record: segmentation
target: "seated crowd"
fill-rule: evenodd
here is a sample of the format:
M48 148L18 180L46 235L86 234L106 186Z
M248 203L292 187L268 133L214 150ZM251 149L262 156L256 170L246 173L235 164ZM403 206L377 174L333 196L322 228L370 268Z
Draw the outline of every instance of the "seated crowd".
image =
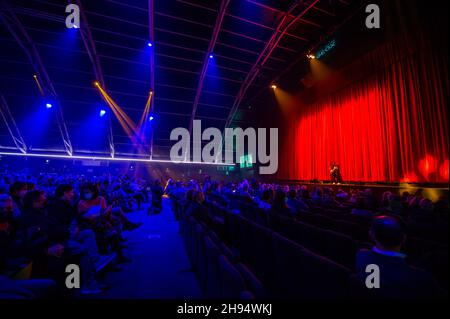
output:
M125 241L124 232L140 226L128 219L126 214L149 200L151 204L148 213L161 212L163 193L171 199L172 209L180 224L180 229L189 257L207 297L327 297L327 280L348 287L345 291L338 289L334 292L341 297L362 296L389 298L430 298L446 296L448 289L448 199L443 197L434 202L424 197L421 189L413 193L404 192L400 194L390 191L375 194L371 189L335 189L314 185L284 185L244 180L238 183L215 182L209 176L202 181L176 181L169 179L163 188L158 180L150 184L126 175L93 177L69 175L58 176L46 175L33 176L5 174L0 178L0 298L34 298L64 295L73 296L73 292L65 288L66 264L78 264L82 270L81 294L97 294L108 288L97 278L102 269L120 269L120 264L129 261L124 252ZM367 266L375 264L380 268L379 289L366 292ZM225 283L214 282L216 266L224 271L221 277ZM242 288L237 284L228 289L226 285L242 275ZM309 273L308 264L317 269L325 269L325 273ZM251 290L249 294L236 295L234 290ZM344 281L332 277L344 275ZM215 257L206 256L214 250ZM244 289L244 282L252 282Z
M81 276L81 294L97 294L108 288L98 280L97 276L102 269L120 269L120 264L129 261L124 252L125 241L124 231L131 231L141 224L130 222L125 213L132 210L134 202L140 208L141 203L149 199L145 181L133 179L127 176L107 176L88 178L84 176L67 175L61 176L43 174L38 176L4 174L0 180L0 298L31 298L63 296L71 297L73 292L65 288L66 267L69 263L79 265Z
M295 288L287 287L280 289L281 282L272 283L285 275L272 270L282 265L280 272L288 272L289 266L273 260L279 252L271 250L271 242L280 241L280 235L291 243L292 251L310 251L320 258L323 257L349 271L349 295L385 298L438 298L448 295L448 199L443 197L434 202L424 197L422 190L397 194L391 191L376 194L370 189L337 189L321 186L283 185L263 183L245 180L240 183L215 182L208 178L201 183L190 181L186 183L171 180L167 183L165 191L172 199L175 212L180 221L192 262L198 266L199 277L208 288L208 279L203 277L210 272L201 268L204 262L197 259L202 250L207 251L213 240L221 253L236 264L236 269L241 269L245 263L266 288L265 297L289 297L288 290L296 294ZM366 289L367 266L372 264L378 265L380 274L379 289ZM260 253L258 245L264 245ZM264 236L271 239L264 242ZM210 257L205 257L207 265ZM225 296L219 292L215 296ZM271 266L263 263L276 263ZM241 274L245 279L248 274Z

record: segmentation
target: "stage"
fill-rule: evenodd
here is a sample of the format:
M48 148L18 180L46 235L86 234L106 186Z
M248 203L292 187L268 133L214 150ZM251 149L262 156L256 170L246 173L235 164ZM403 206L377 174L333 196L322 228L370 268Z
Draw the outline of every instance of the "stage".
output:
M354 189L371 189L376 195L380 195L385 191L392 191L390 192L401 194L406 191L413 194L419 190L422 190L423 196L432 200L435 201L442 196L448 198L449 192L449 185L444 183L416 183L394 182L390 183L384 182L345 182L337 184L334 184L328 181L313 181L291 180L290 181L284 180L278 180L277 183L292 185L305 185L310 189L316 186L325 187L329 187L336 191L336 190L341 189L347 191Z

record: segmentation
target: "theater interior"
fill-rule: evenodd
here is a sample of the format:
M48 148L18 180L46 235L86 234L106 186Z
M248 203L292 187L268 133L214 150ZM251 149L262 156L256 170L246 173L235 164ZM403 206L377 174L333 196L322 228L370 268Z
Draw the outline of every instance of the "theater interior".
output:
M225 308L221 314L277 314L276 303L314 300L327 301L444 300L448 298L449 133L448 128L448 12L442 1L390 0L2 0L0 10L0 300L22 299L88 302L96 300L168 300L173 303L158 306L178 314L218 315L219 310L207 304L230 299L247 306ZM197 309L192 301L203 302Z

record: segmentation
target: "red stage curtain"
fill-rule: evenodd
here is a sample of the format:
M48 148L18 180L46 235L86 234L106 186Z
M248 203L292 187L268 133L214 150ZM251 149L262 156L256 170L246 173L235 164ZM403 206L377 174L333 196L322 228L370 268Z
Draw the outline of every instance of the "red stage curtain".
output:
M318 99L310 105L297 105L297 116L288 121L284 143L284 151L280 153L279 177L283 179L309 180L316 179L322 180L329 179L329 167L331 162L337 162L340 166L343 179L349 181L375 181L448 182L448 112L447 107L448 85L448 71L447 58L440 54L434 54L425 46L411 47L408 41L404 40L384 45L361 58L339 76L342 83L343 74L347 82L343 88Z

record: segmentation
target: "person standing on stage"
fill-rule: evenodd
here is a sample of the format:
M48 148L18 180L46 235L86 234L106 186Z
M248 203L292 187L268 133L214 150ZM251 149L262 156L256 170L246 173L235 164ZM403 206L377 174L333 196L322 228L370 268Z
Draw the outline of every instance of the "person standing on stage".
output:
M330 166L330 178L332 183L335 184L339 184L342 182L342 178L340 173L340 169L338 165L334 161Z

